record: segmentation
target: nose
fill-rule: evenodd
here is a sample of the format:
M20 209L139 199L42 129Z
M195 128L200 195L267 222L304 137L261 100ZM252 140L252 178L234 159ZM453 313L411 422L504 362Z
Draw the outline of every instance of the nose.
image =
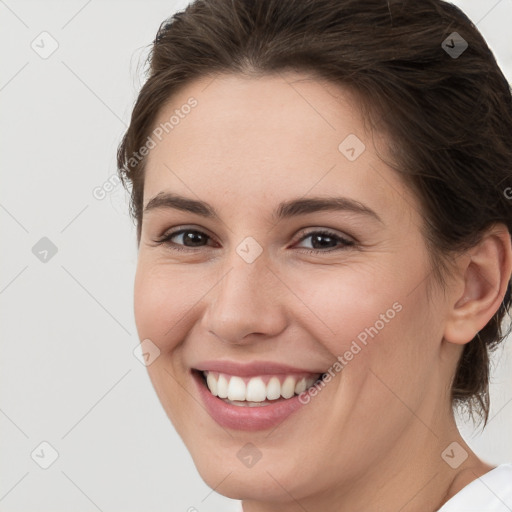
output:
M268 265L267 259L262 255L251 263L247 263L235 253L228 270L209 296L210 300L205 311L203 319L204 325L208 331L223 342L234 344L245 344L277 336L286 328L286 319L284 301L287 290L276 274Z

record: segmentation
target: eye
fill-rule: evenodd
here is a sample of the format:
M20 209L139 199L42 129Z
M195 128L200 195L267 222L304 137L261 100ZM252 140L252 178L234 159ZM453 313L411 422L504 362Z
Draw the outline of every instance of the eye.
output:
M200 248L206 245L202 243L212 239L211 237L203 232L195 229L187 228L182 229L176 230L165 234L160 238L154 241L158 244L165 244L174 250L183 251L194 250L194 248ZM173 239L179 240L174 243Z
M157 245L167 245L171 250L184 251L190 251L194 252L194 249L200 249L208 245L208 241L213 239L208 235L200 230L189 228L182 228L164 234L163 236L154 241ZM311 238L313 248L304 250L301 252L312 253L322 253L345 249L356 245L354 241L345 238L333 232L326 230L315 230L306 233L302 231L299 243Z
M303 252L310 253L321 253L330 252L338 250L343 250L348 247L355 246L355 242L345 238L333 232L326 230L314 230L302 235L299 242L302 242L310 237L313 249L309 249ZM336 247L337 243L341 246Z

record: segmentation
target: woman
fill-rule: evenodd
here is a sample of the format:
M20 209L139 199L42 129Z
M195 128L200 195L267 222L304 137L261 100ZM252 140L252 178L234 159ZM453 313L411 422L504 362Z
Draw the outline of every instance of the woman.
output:
M507 336L502 324L511 302L512 159L512 103L509 86L481 35L460 10L443 1L325 0L197 0L161 26L150 54L150 74L137 99L130 124L118 152L119 173L130 188L139 249L135 288L135 316L139 337L158 356L148 362L149 375L162 404L206 483L223 495L242 500L244 512L281 511L466 511L504 511L512 509L512 464L492 466L473 453L456 428L453 411L456 406L488 421L489 352Z

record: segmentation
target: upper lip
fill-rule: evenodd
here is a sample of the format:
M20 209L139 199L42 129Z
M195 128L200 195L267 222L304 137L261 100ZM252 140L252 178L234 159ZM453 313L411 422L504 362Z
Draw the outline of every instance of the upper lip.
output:
M196 364L193 369L201 371L213 371L223 373L230 375L243 376L248 377L253 376L273 374L299 374L308 373L313 375L323 373L323 371L319 371L303 368L299 368L271 361L254 361L249 363L245 363L223 360L212 360L210 361L204 361Z

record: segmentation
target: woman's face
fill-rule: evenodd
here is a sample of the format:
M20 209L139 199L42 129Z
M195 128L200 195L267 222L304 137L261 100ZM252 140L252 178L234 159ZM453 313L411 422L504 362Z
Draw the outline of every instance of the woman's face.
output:
M138 335L154 349L147 368L162 405L188 448L203 479L220 493L236 498L283 500L314 495L355 481L384 462L388 470L398 469L403 458L421 454L432 437L425 424L434 425L439 410L449 412L448 389L457 354L442 341L445 313L442 295L435 286L429 300L427 285L432 284L418 203L392 170L378 158L376 147L385 156L386 138L366 131L355 100L346 90L292 72L258 78L224 75L192 82L161 109L154 130L145 175L144 212L135 287L135 313ZM324 372L331 376L308 392L297 394ZM223 400L208 390L203 376L208 370L210 386Z

